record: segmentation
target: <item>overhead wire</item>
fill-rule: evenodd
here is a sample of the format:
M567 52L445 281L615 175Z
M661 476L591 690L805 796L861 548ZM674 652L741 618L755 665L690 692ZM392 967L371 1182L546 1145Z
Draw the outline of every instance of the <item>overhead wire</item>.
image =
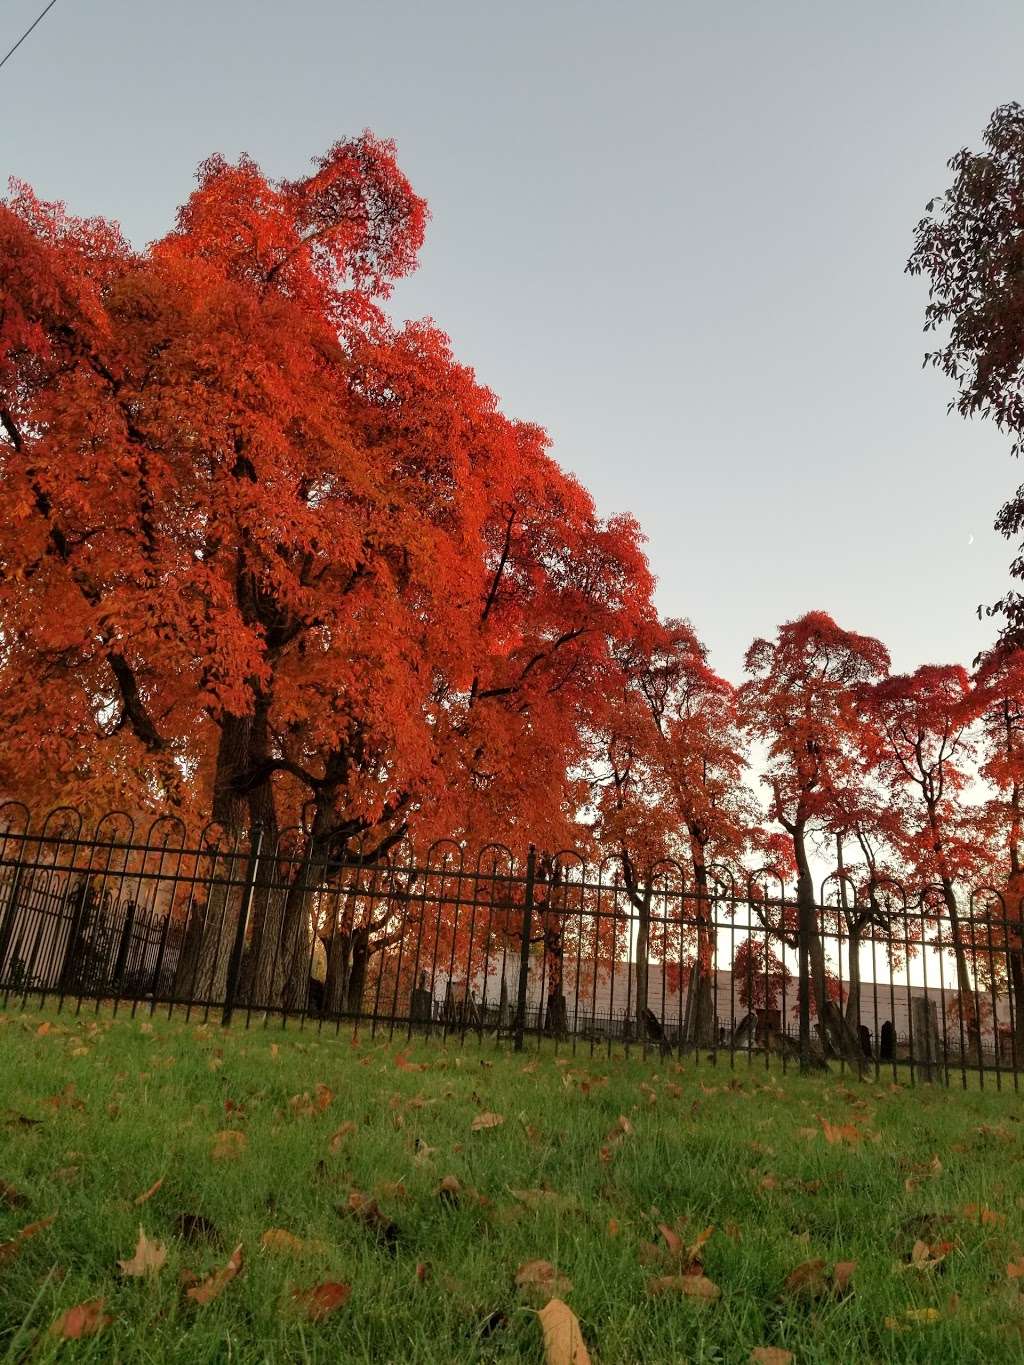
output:
M49 0L45 7L15 43L0 60L1 69L43 19L56 2L56 0Z

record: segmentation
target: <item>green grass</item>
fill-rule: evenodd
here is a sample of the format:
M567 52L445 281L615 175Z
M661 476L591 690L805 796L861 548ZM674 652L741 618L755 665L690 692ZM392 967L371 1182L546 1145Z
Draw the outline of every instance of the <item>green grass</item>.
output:
M228 1032L176 1018L97 1014L0 1015L0 1179L26 1197L17 1208L0 1199L0 1242L52 1213L57 1219L0 1260L0 1361L465 1362L543 1360L536 1304L514 1288L515 1270L530 1259L549 1259L573 1284L566 1293L595 1362L745 1362L755 1346L785 1347L801 1362L1024 1360L1024 1296L1006 1266L1024 1250L1024 1124L1017 1094L904 1087L833 1077L806 1079L754 1067L548 1052L514 1056L491 1045L421 1044L407 1054L423 1071L396 1064L401 1044L272 1027ZM721 1297L705 1304L674 1292L651 1297L648 1280L675 1270L658 1223L678 1228L684 1244L710 1223L716 1228L700 1255ZM813 1297L785 1292L785 1279L802 1261L856 1261L851 1293ZM63 1310L98 1296L114 1321L97 1337L63 1342L48 1329ZM246 1266L215 1301L201 1307L185 1297L181 1273L210 1274L241 1242ZM301 1319L290 1293L330 1279L352 1285L350 1301L319 1324ZM153 1277L126 1280L116 1263L133 1252L140 1224L169 1254ZM353 1190L373 1195L398 1232L394 1245L344 1209ZM934 1270L904 1268L916 1239L954 1244ZM269 1228L283 1228L311 1245L294 1257L260 1248ZM244 1151L214 1161L215 1133L226 1128L246 1133ZM320 1084L334 1093L321 1113L290 1102ZM183 1238L182 1214L209 1219L211 1241ZM821 1118L863 1135L853 1142L826 1142ZM470 1122L484 1110L503 1115L502 1125L474 1132ZM437 1195L446 1174L462 1185L456 1204ZM348 1119L356 1128L331 1151L330 1137ZM621 1114L635 1130L608 1147ZM916 1323L906 1313L937 1309L936 1321ZM159 1180L160 1189L140 1207L132 1201ZM524 1204L512 1191L548 1191Z

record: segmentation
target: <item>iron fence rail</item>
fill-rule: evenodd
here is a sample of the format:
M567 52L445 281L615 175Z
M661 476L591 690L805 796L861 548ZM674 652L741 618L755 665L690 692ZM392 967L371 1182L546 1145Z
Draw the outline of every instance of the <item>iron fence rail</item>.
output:
M860 887L842 873L826 879L813 907L766 873L738 879L716 868L699 884L679 865L665 862L627 885L616 863L589 864L578 852L519 856L499 845L476 851L441 842L418 857L404 847L370 863L355 850L318 850L297 831L227 841L212 828L191 841L179 820L164 817L140 830L125 813L111 812L89 826L77 811L61 807L34 824L23 805L0 805L0 1006L95 1001L244 1018L368 1029L375 1034L509 1041L518 1049L550 1038L556 1046L695 1053L710 1060L780 1056L783 1063L903 1070L914 1079L967 1081L969 1072L1017 1087L1024 1056L1024 948L1021 909L990 888L961 889L953 904L941 887L908 888L891 881Z

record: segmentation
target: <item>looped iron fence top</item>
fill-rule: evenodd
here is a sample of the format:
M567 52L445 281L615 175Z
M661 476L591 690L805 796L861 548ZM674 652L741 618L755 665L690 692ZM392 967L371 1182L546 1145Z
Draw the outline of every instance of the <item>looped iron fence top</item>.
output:
M621 1046L819 1065L904 1068L914 1078L944 1079L974 1071L1014 1079L1024 1054L1022 903L989 886L958 888L954 910L943 887L908 887L887 876L865 886L842 869L825 876L813 908L770 871L707 867L703 885L677 861L665 860L626 881L617 858L590 861L577 849L544 855L493 844L477 849L444 839L419 853L406 843L370 859L371 846L318 849L300 828L231 836L212 824L192 836L176 814L139 817L117 810L90 821L66 805L34 819L25 804L0 802L0 1001L4 1006L91 1001L236 1016L397 1033L582 1047Z

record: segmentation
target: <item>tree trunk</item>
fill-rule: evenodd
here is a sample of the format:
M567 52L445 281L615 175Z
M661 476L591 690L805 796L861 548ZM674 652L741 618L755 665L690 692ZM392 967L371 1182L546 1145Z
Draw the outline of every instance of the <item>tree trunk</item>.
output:
M859 1028L861 1008L861 975L860 971L861 927L858 918L850 917L848 921L848 991L845 1009L846 1022L855 1029Z
M693 859L697 899L697 953L694 973L691 977L691 992L693 999L689 1022L690 1038L698 1048L714 1047L717 1043L713 988L715 955L715 930L708 892L707 873L704 858L704 844L699 844L700 856Z
M640 1039L646 1038L646 1014L648 1007L648 991L649 969L648 961L650 925L650 898L649 894L633 899L638 912L638 922L635 953L635 965L636 987L634 1015L638 1025Z
M827 1051L859 1068L863 1065L864 1059L859 1039L847 1023L838 1007L828 999L825 953L819 925L816 896L806 851L804 826L799 823L793 830L792 837L798 872L797 899L800 933L807 945L808 973L806 980L800 982L801 1012L816 1013L823 1042Z

